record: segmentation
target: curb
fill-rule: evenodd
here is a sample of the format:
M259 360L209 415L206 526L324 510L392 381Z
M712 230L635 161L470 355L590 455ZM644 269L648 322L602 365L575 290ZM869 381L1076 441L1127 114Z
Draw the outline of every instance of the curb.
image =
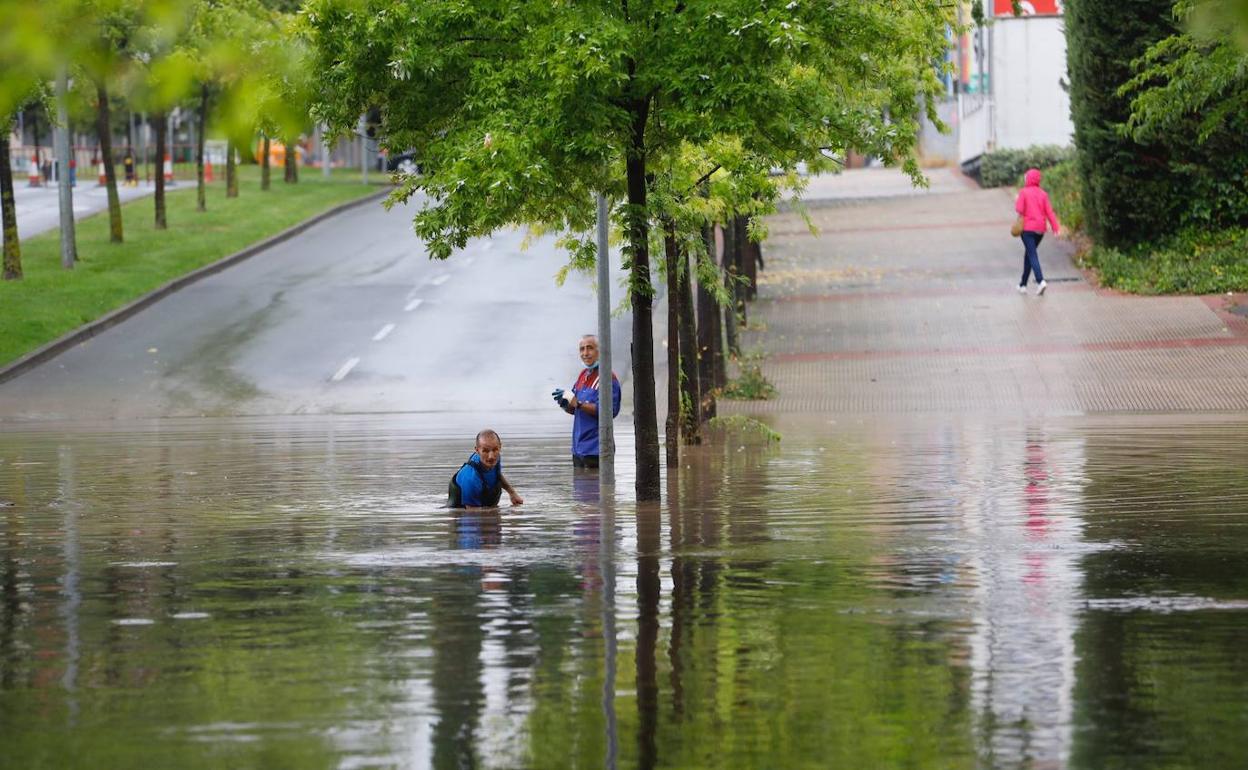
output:
M172 280L123 306L107 313L99 318L73 330L0 368L0 384L29 371L82 342L118 324L158 301L185 287L256 255L297 235L327 219L349 210L378 200L391 193L389 186L382 191L336 206L290 227L285 230L234 253Z

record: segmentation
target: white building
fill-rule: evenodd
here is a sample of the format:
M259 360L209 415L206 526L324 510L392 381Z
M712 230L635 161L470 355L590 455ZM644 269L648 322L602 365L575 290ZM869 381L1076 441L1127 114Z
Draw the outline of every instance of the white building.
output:
M998 149L1015 149L1038 145L1071 145L1074 131L1070 113L1062 0L1022 0L1022 16L1014 16L1011 0L971 0L982 5L987 24L975 27L958 41L956 134L958 138L958 161L967 171L976 168L983 153Z

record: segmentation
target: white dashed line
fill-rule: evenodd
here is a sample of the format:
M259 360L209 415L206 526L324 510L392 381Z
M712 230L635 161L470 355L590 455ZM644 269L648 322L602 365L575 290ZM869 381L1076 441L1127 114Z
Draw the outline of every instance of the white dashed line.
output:
M395 324L391 323L382 327L373 337L373 341L381 341L395 329Z
M404 308L404 312L410 312L414 310L418 307L423 303L423 299L417 298L407 303Z
M336 382L340 381L346 377L354 367L358 364L360 359L357 357L353 357L346 361L343 365L332 377L332 381Z
M433 279L431 283L436 286L440 286L450 279L450 274L442 274Z

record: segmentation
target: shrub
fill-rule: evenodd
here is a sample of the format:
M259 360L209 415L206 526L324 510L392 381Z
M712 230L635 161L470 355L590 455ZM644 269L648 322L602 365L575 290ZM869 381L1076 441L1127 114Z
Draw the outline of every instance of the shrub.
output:
M1049 194L1052 205L1061 222L1063 229L1072 232L1081 231L1084 227L1084 216L1082 198L1082 181L1079 175L1077 160L1073 158L1056 165L1044 172L1042 185Z
M1060 163L1071 160L1074 154L1071 148L1052 145L1040 145L1022 149L1004 149L986 153L981 160L980 173L981 182L984 187L998 187L1017 184L1024 173L1030 168L1048 169Z
M1186 192L1176 186L1164 142L1138 142L1123 130L1130 114L1129 99L1118 90L1133 77L1133 62L1153 44L1177 31L1172 14L1173 0L1133 0L1127 4L1101 0L1068 0L1064 7L1072 118L1084 186L1081 196L1089 234L1100 244L1121 247L1155 238L1175 222L1175 208Z
M1189 228L1162 240L1128 249L1120 249L1096 246L1083 255L1083 263L1097 270L1103 285L1129 292L1147 294L1192 293L1199 294L1220 293L1228 291L1248 291L1248 228L1232 228L1211 231L1203 228Z

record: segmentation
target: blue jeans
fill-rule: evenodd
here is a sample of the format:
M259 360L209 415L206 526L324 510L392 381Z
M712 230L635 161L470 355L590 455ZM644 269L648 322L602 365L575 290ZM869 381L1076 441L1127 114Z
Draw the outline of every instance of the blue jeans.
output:
M1037 284L1044 281L1043 273L1039 260L1037 248L1045 234L1029 231L1024 231L1021 236L1025 251L1024 256L1024 266L1020 286L1026 286L1030 275L1033 273Z

